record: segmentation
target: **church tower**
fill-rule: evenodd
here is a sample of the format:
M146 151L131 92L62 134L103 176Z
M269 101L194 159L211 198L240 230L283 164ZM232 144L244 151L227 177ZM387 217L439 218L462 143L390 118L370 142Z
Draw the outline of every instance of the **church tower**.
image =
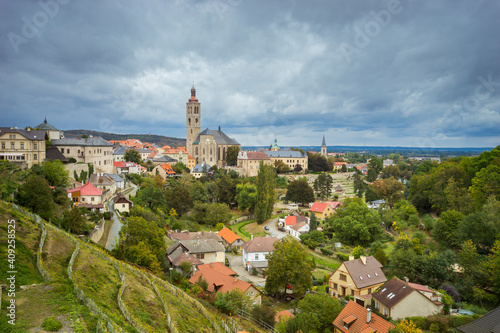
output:
M323 139L321 147L321 155L325 157L326 159L327 157L327 147L325 139L325 137L323 134Z
M193 143L199 135L201 127L200 120L200 104L196 96L196 91L193 84L191 91L191 96L189 100L186 104L186 126L187 130L186 139L187 137L186 147L188 154L196 158L198 157L198 152L194 151L193 147Z

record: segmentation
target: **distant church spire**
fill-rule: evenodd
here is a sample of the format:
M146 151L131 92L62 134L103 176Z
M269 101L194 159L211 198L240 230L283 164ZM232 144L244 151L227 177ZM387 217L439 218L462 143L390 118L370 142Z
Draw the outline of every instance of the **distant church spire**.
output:
M191 97L196 97L196 91L194 85L194 80L193 83L191 91Z
M325 135L323 134L322 146L326 146Z
M323 135L323 138L321 148L321 155L325 157L326 159L327 157L327 147L324 133Z
M47 120L45 116L44 123L47 124Z

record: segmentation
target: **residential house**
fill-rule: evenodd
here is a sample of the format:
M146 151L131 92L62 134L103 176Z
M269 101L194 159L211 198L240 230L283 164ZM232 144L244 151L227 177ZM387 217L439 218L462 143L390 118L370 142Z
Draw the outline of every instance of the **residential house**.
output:
M394 161L391 159L384 159L383 162L383 168L386 168L384 167L395 165Z
M496 333L500 332L500 307L498 307L479 318L472 322L468 324L457 327L457 330L464 333Z
M174 148L166 149L163 153L164 157L165 156L171 157L170 158L182 163L188 167L189 163L189 156L187 152L184 147L179 147L181 148Z
M254 269L261 271L263 271L267 268L268 264L267 256L274 251L274 243L279 240L275 237L256 237L242 245L242 256L243 264L246 270L250 271Z
M187 252L203 262L203 263L220 262L225 263L225 249L223 245L216 241L212 239L197 239L193 240L185 240L179 241L172 245L173 249L181 245L187 249Z
M241 280L236 277L236 272L220 263L214 263L199 265L196 273L189 279L189 283L196 284L200 279L204 279L207 283L209 292L218 293L222 293L229 292L236 289L241 291L251 299L254 304L261 304L262 292L250 283Z
M141 174L141 166L135 163L131 162L113 162L117 174Z
M118 146L113 152L113 161L116 162L121 162L125 161L124 159L124 155L127 149L125 147L121 146Z
M93 164L95 172L100 172L113 173L113 146L105 140L100 137L89 136L88 138L84 138L80 137L74 138L71 137L52 140L52 144L58 148L65 157L74 159L78 162L82 162L88 164Z
M162 165L157 165L152 171L152 175L159 175L165 180L168 178L175 176L176 173L175 172L170 164L160 164Z
M125 185L125 180L120 175L116 174L112 174L106 173L106 175L114 180L116 185L116 189L119 190L124 189Z
M425 317L440 313L443 307L442 303L427 297L422 293L415 289L407 282L402 281L395 277L381 286L377 292L372 293L372 297L374 301L375 309L380 313L395 320L406 318L406 317L419 316Z
M134 150L138 152L141 157L141 161L142 159L143 161L147 159L151 152L150 150L142 148L135 148Z
M211 167L207 164L205 163L202 163L195 165L191 171L191 175L195 178L198 179L202 177L202 176L206 176L212 173L213 171Z
M0 127L0 161L4 160L18 165L23 168L30 168L35 164L41 164L46 159L45 139L46 131L38 130L32 130L29 128L25 130L18 129L14 127Z
M177 271L183 274L188 274L183 270L182 263L186 262L190 263L191 267L190 271L190 276L196 272L198 266L205 264L194 255L190 254L188 248L181 243L182 242L177 242L168 248L166 254L166 258L170 263L171 267Z
M239 251L240 251L243 244L245 243L240 236L239 236L230 229L226 227L223 227L217 234L223 239L223 243L227 250L231 250L235 249Z
M35 127L36 130L41 130L45 132L46 133L46 137L48 140L59 139L63 137L63 132L58 129L52 125L48 123L46 118L45 118L43 123L42 123Z
M173 166L179 162L175 159L165 155L160 155L159 157L157 153L156 158L152 159L147 159L149 160L156 166L163 164L169 164L172 166Z
M314 202L309 209L309 213L315 213L317 219L322 220L323 220L333 215L335 211L331 204L324 202Z
M298 212L294 211L288 216L284 219L280 219L278 223L278 228L279 228L286 231L290 230L290 228L298 223L302 222L309 223L309 219L306 217L299 214Z
M102 190L102 200L105 201L109 199L116 191L116 184L113 178L108 176L106 175L108 174L100 173L95 173L91 175L90 176L88 181L95 186L101 190Z
M271 165L271 159L264 152L246 151L239 151L237 158L237 167L234 169L237 171L244 177L254 177L258 175L261 160L265 165Z
M309 226L309 224L304 222L301 222L294 225L289 229L289 233L290 235L298 240L300 240L300 235L306 233L308 233L310 229Z
M340 171L342 167L342 165L347 164L347 162L334 162L333 165L333 171Z
M340 184L336 186L335 191L335 192L340 193L342 193L344 191L342 186Z
M102 212L104 210L104 206L102 202L102 190L88 182L81 186L71 189L67 189L68 196L73 202L76 206L81 207L85 207L93 211L98 210Z
M117 210L123 213L124 212L129 212L133 205L133 202L129 200L129 199L122 195L119 195L115 198L114 203L114 210Z
M194 156L188 155L188 162L187 167L191 170L195 167L196 163L196 159L193 157Z
M368 208L373 209L377 209L385 206L385 201L384 199L380 199L380 200L371 201L369 205L368 204Z
M387 281L386 277L382 270L382 265L372 256L362 256L358 259L354 259L351 255L349 260L342 263L331 275L329 281L329 289L330 295L342 297L349 295L354 297L358 303L364 306L369 304L370 294Z
M184 231L180 232L174 232L169 234L169 236L172 240L176 241L189 240L200 240L211 239L221 244L223 244L223 239L218 233L201 231L202 232L195 232Z
M334 330L335 333L368 333L373 332L382 333L386 333L390 330L396 328L396 326L377 315L372 313L370 309L367 309L353 301L349 301L348 303L333 322Z

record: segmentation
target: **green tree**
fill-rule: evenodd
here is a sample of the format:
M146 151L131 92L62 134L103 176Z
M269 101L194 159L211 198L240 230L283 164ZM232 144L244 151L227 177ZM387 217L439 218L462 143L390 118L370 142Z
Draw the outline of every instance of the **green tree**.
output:
M461 249L458 254L458 264L462 267L463 271L463 279L462 281L465 292L469 298L473 293L473 288L476 284L477 273L478 267L477 260L479 256L476 245L471 240L467 240L461 244Z
M496 295L500 298L500 240L498 240L494 243L494 247L489 255L490 262L488 268L490 278L490 282Z
M70 211L65 214L64 218L65 222L64 229L68 230L72 233L76 234L80 234L84 232L85 222L81 214L80 210L77 206L73 206L73 207Z
M297 307L299 310L297 317L301 317L308 322L309 332L316 332L320 333L325 332L332 332L332 323L342 310L342 306L337 298L332 297L325 293L318 293L316 294L307 294L298 302Z
M332 217L327 220L336 234L336 237L344 242L349 244L366 246L378 238L382 234L383 230L380 226L382 221L378 212L369 209L360 199L356 198L357 199L346 200L343 209L338 210Z
M227 314L232 315L238 314L240 309L248 310L251 304L250 298L243 293L240 289L235 289L225 292L221 292L217 293L217 297L215 303L215 305L218 309Z
M252 215L254 214L257 200L257 188L255 185L248 183L243 184L238 184L236 188L237 195L236 196L236 200L238 203L238 209L243 212L248 209L249 214Z
M396 179L402 178L401 177L401 173L398 166L396 165L391 165L382 169L381 173L381 177L382 179L386 179L392 177Z
M371 183L371 182L375 182L373 181L377 180L378 174L376 170L372 168L369 168L367 172L366 180Z
M172 168L176 174L181 175L179 174L186 173L190 174L190 169L182 162L177 162Z
M275 250L268 255L268 267L266 271L267 275L265 290L269 293L284 296L286 293L287 286L291 286L296 295L301 296L312 286L312 273L313 265L309 257L307 250L298 241L286 239L282 241L274 243Z
M162 190L155 186L151 184L144 186L137 192L136 199L138 204L147 206L152 209L157 209L162 207L166 205L165 195Z
M16 194L15 199L16 203L26 208L39 215L44 219L48 221L53 217L54 211L54 204L51 187L45 178L37 175L32 175L27 179L25 183L20 186Z
M65 167L63 163L59 159L54 161L47 161L43 163L44 173L45 178L51 186L60 187L66 188L69 184L69 171Z
M285 163L281 160L275 160L274 166L277 172L277 173L281 174L283 173L287 173L291 171L290 167Z
M228 166L236 166L237 164L237 158L240 151L240 147L238 146L231 146L227 148L226 153L226 162Z
M353 255L355 259L361 258L359 257L366 254L366 253L365 249L361 246L356 246L353 250L351 254Z
M371 186L376 195L380 198L385 199L386 204L391 208L393 208L396 202L397 202L404 197L404 190L406 189L405 185L398 181L392 177L387 179L379 180L375 181Z
M209 203L210 201L208 190L205 185L201 182L199 181L195 181L191 187L190 190L190 196L192 200L193 203L200 202L205 203Z
M500 200L500 163L499 161L498 165L489 165L485 168L481 169L476 175L472 181L472 185L470 188L470 192L476 206L477 207L481 207L486 201L488 197L493 196L498 200ZM500 157L497 159L500 161Z
M355 190L356 195L358 198L362 198L364 191L365 193L366 187L367 187L360 174L356 172L353 176L354 181L353 182L354 192Z
M313 154L308 153L308 169L313 172L327 172L332 171L332 167L325 157L317 153Z
M189 211L193 205L193 203L190 194L190 188L187 184L173 183L169 190L166 193L166 197L168 204L170 208L174 208L179 215L183 215Z
M340 172L341 171L343 173L344 173L348 172L347 167L347 165L346 164L342 164Z
M383 162L380 158L376 157L372 157L369 162L368 164L368 168L370 169L374 169L375 170L377 174L381 172L383 168Z
M92 175L94 172L94 165L92 163L88 163L88 175ZM86 180L86 177L85 178Z
M286 194L285 199L289 201L299 203L305 205L315 200L314 195L314 191L305 180L299 179L295 179L287 186L287 190Z
M257 180L257 195L255 212L257 221L260 225L271 217L274 206L275 198L275 171L273 167L265 164L261 161L259 166L259 170Z
M309 224L310 228L310 231L316 231L318 227L318 224L316 216L314 212L311 212L310 216L310 220Z
M456 247L459 245L456 236L456 231L459 225L464 218L464 214L458 211L452 210L443 212L439 218L436 222L433 228L432 233L435 239L442 244L448 246Z
M195 203L191 211L191 218L198 223L213 226L217 225L219 223L223 223L225 224L229 222L232 216L229 208L226 204L220 203Z
M325 173L321 173L315 180L313 186L317 196L321 198L329 198L331 194L332 188L333 179L330 175Z
M133 149L127 149L125 153L124 154L123 158L125 161L132 162L138 164L139 164L143 161L139 152Z

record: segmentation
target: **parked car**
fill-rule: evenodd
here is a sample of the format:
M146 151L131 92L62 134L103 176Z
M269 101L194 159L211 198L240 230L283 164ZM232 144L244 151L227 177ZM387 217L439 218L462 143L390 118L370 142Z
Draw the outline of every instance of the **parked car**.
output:
M268 226L264 226L264 230L269 231L270 230Z

